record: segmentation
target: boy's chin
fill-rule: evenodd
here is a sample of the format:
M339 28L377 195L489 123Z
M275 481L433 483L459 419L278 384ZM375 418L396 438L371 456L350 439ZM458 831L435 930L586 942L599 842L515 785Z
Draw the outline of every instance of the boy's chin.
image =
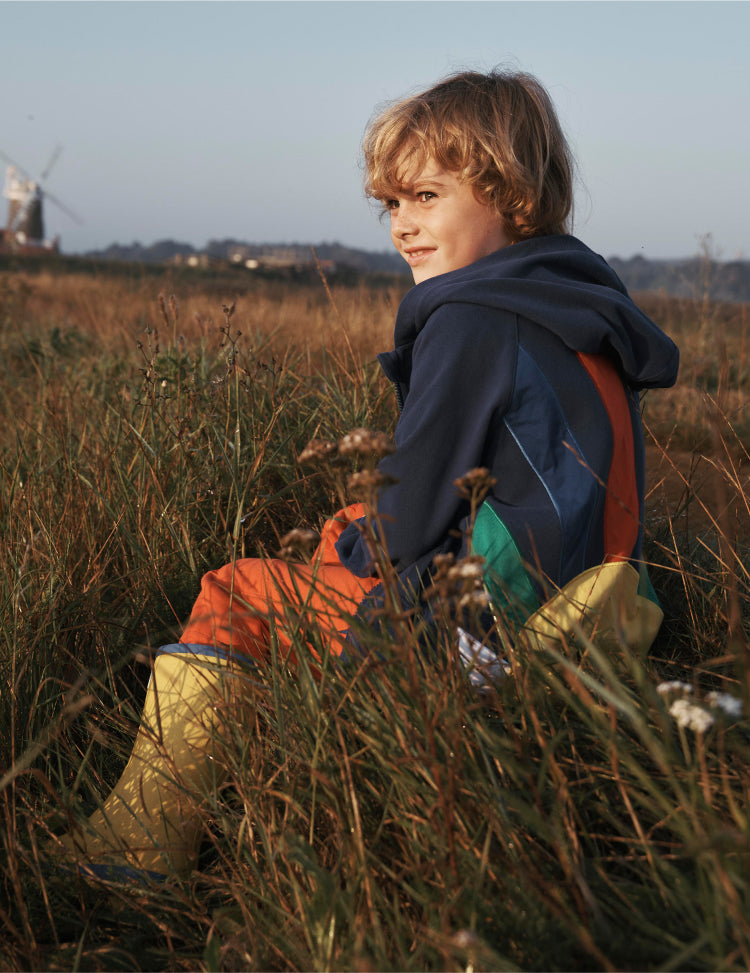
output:
M421 283L438 275L438 272L432 272L422 268L412 268L412 274L415 285Z

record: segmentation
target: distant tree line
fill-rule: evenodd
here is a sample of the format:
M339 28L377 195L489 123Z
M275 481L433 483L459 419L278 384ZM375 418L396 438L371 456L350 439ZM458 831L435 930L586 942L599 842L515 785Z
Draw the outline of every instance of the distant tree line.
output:
M313 250L320 261L331 261L338 267L361 273L408 274L408 268L396 253L389 251L370 251L348 247L336 242L325 242L312 245L296 243L272 244L267 243L255 244L233 239L211 240L200 250L187 243L165 238L146 247L137 242L127 245L115 243L104 249L81 255L90 259L148 264L162 264L172 262L177 258L204 255L216 261L227 261L237 251L260 257L289 257L299 264L315 264ZM750 260L723 261L712 259L707 255L675 260L645 258L638 255L631 258L608 257L610 264L631 292L660 292L671 296L741 302L750 302Z

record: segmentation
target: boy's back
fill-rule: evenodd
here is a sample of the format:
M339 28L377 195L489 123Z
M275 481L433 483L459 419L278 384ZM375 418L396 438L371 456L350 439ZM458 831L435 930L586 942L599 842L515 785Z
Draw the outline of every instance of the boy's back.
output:
M557 588L590 567L615 557L640 560L643 492L643 442L636 390L673 382L677 366L677 348L632 302L614 273L603 260L570 235L552 235L518 242L453 272L426 280L407 295L397 317L394 351L379 357L402 402L395 453L381 461L381 470L399 481L382 495L383 543L399 571L413 578L415 566L429 563L436 552L462 553L457 533L465 534L469 509L453 482L474 467L487 467L495 481L481 512L480 528L504 537L505 571L523 582L517 611L525 617ZM373 571L371 552L354 524L343 533L338 548L343 564L363 576Z

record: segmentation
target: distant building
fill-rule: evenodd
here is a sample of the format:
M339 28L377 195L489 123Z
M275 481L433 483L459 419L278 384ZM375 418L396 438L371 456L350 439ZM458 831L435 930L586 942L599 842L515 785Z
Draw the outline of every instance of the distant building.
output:
M195 253L189 254L177 253L167 262L177 266L186 266L192 268L199 268L204 269L216 264L216 260L213 259L208 255L204 253Z

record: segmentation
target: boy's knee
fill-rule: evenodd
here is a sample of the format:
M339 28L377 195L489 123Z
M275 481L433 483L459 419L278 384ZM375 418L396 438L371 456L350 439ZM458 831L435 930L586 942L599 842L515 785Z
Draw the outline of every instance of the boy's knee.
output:
M260 559L244 559L240 561L230 562L207 572L203 576L200 587L205 591L218 589L228 593L237 589L239 584L246 585L260 576L263 563Z

